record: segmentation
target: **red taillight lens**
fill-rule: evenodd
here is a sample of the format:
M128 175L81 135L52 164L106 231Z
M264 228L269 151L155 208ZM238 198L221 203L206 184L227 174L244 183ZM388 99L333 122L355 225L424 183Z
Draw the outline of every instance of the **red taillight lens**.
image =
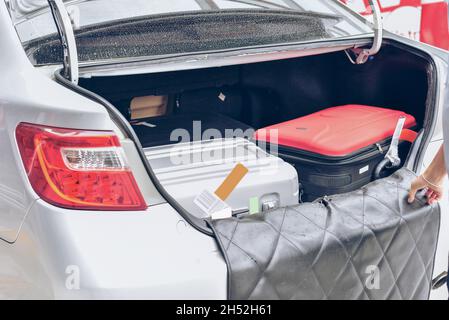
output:
M117 137L113 132L98 132L47 127L23 123L16 128L16 137L20 152L30 183L37 194L46 201L57 206L72 209L99 210L143 210L147 207L131 171L127 164L126 159Z

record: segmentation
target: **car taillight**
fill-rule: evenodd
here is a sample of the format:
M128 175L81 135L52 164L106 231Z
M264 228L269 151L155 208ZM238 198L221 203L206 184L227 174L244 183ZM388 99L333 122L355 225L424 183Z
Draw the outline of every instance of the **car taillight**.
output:
M126 158L117 136L112 132L90 131L56 128L22 123L16 128L16 137L21 156L30 182L36 193L44 200L56 206L72 209L97 210L143 210L147 207L132 173L128 166Z

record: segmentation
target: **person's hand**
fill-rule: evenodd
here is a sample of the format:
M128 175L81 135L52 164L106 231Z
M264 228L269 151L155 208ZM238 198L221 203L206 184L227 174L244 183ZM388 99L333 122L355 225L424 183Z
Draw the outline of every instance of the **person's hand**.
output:
M443 191L444 191L442 187L432 183L425 178L425 177L421 175L414 180L411 186L411 189L409 193L408 200L409 203L413 203L416 197L416 193L421 190L426 190L427 204L431 205L441 200L443 196Z
M408 203L413 203L415 199L417 192L421 190L426 190L427 203L431 205L432 204L441 200L443 195L443 184L447 175L444 156L444 150L442 145L432 162L424 173L413 181L411 187L408 198Z

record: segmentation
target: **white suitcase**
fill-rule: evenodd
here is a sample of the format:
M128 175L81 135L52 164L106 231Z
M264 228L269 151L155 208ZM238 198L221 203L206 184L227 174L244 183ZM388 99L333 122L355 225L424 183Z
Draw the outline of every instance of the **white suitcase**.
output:
M194 203L194 199L205 190L213 192L218 188L237 163L242 164L250 170L226 201L236 215L249 211L250 199L257 197L259 205L259 212L283 206L289 206L298 204L299 198L299 189L297 172L291 165L278 158L267 153L250 141L240 138L235 139L219 139L155 147L145 149L145 154L160 182L173 197L189 212L200 218L204 218L208 216Z

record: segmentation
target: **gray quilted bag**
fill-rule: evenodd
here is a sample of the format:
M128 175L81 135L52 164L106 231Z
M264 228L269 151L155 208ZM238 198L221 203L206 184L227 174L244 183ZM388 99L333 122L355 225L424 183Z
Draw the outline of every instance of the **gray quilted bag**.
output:
M390 177L374 182L355 192L331 197L317 202L298 205L252 216L210 222L228 265L228 294L230 299L427 299L429 295L440 222L440 206L428 206L422 197L411 205L407 203L407 194L410 183L415 176L410 170L402 169Z

